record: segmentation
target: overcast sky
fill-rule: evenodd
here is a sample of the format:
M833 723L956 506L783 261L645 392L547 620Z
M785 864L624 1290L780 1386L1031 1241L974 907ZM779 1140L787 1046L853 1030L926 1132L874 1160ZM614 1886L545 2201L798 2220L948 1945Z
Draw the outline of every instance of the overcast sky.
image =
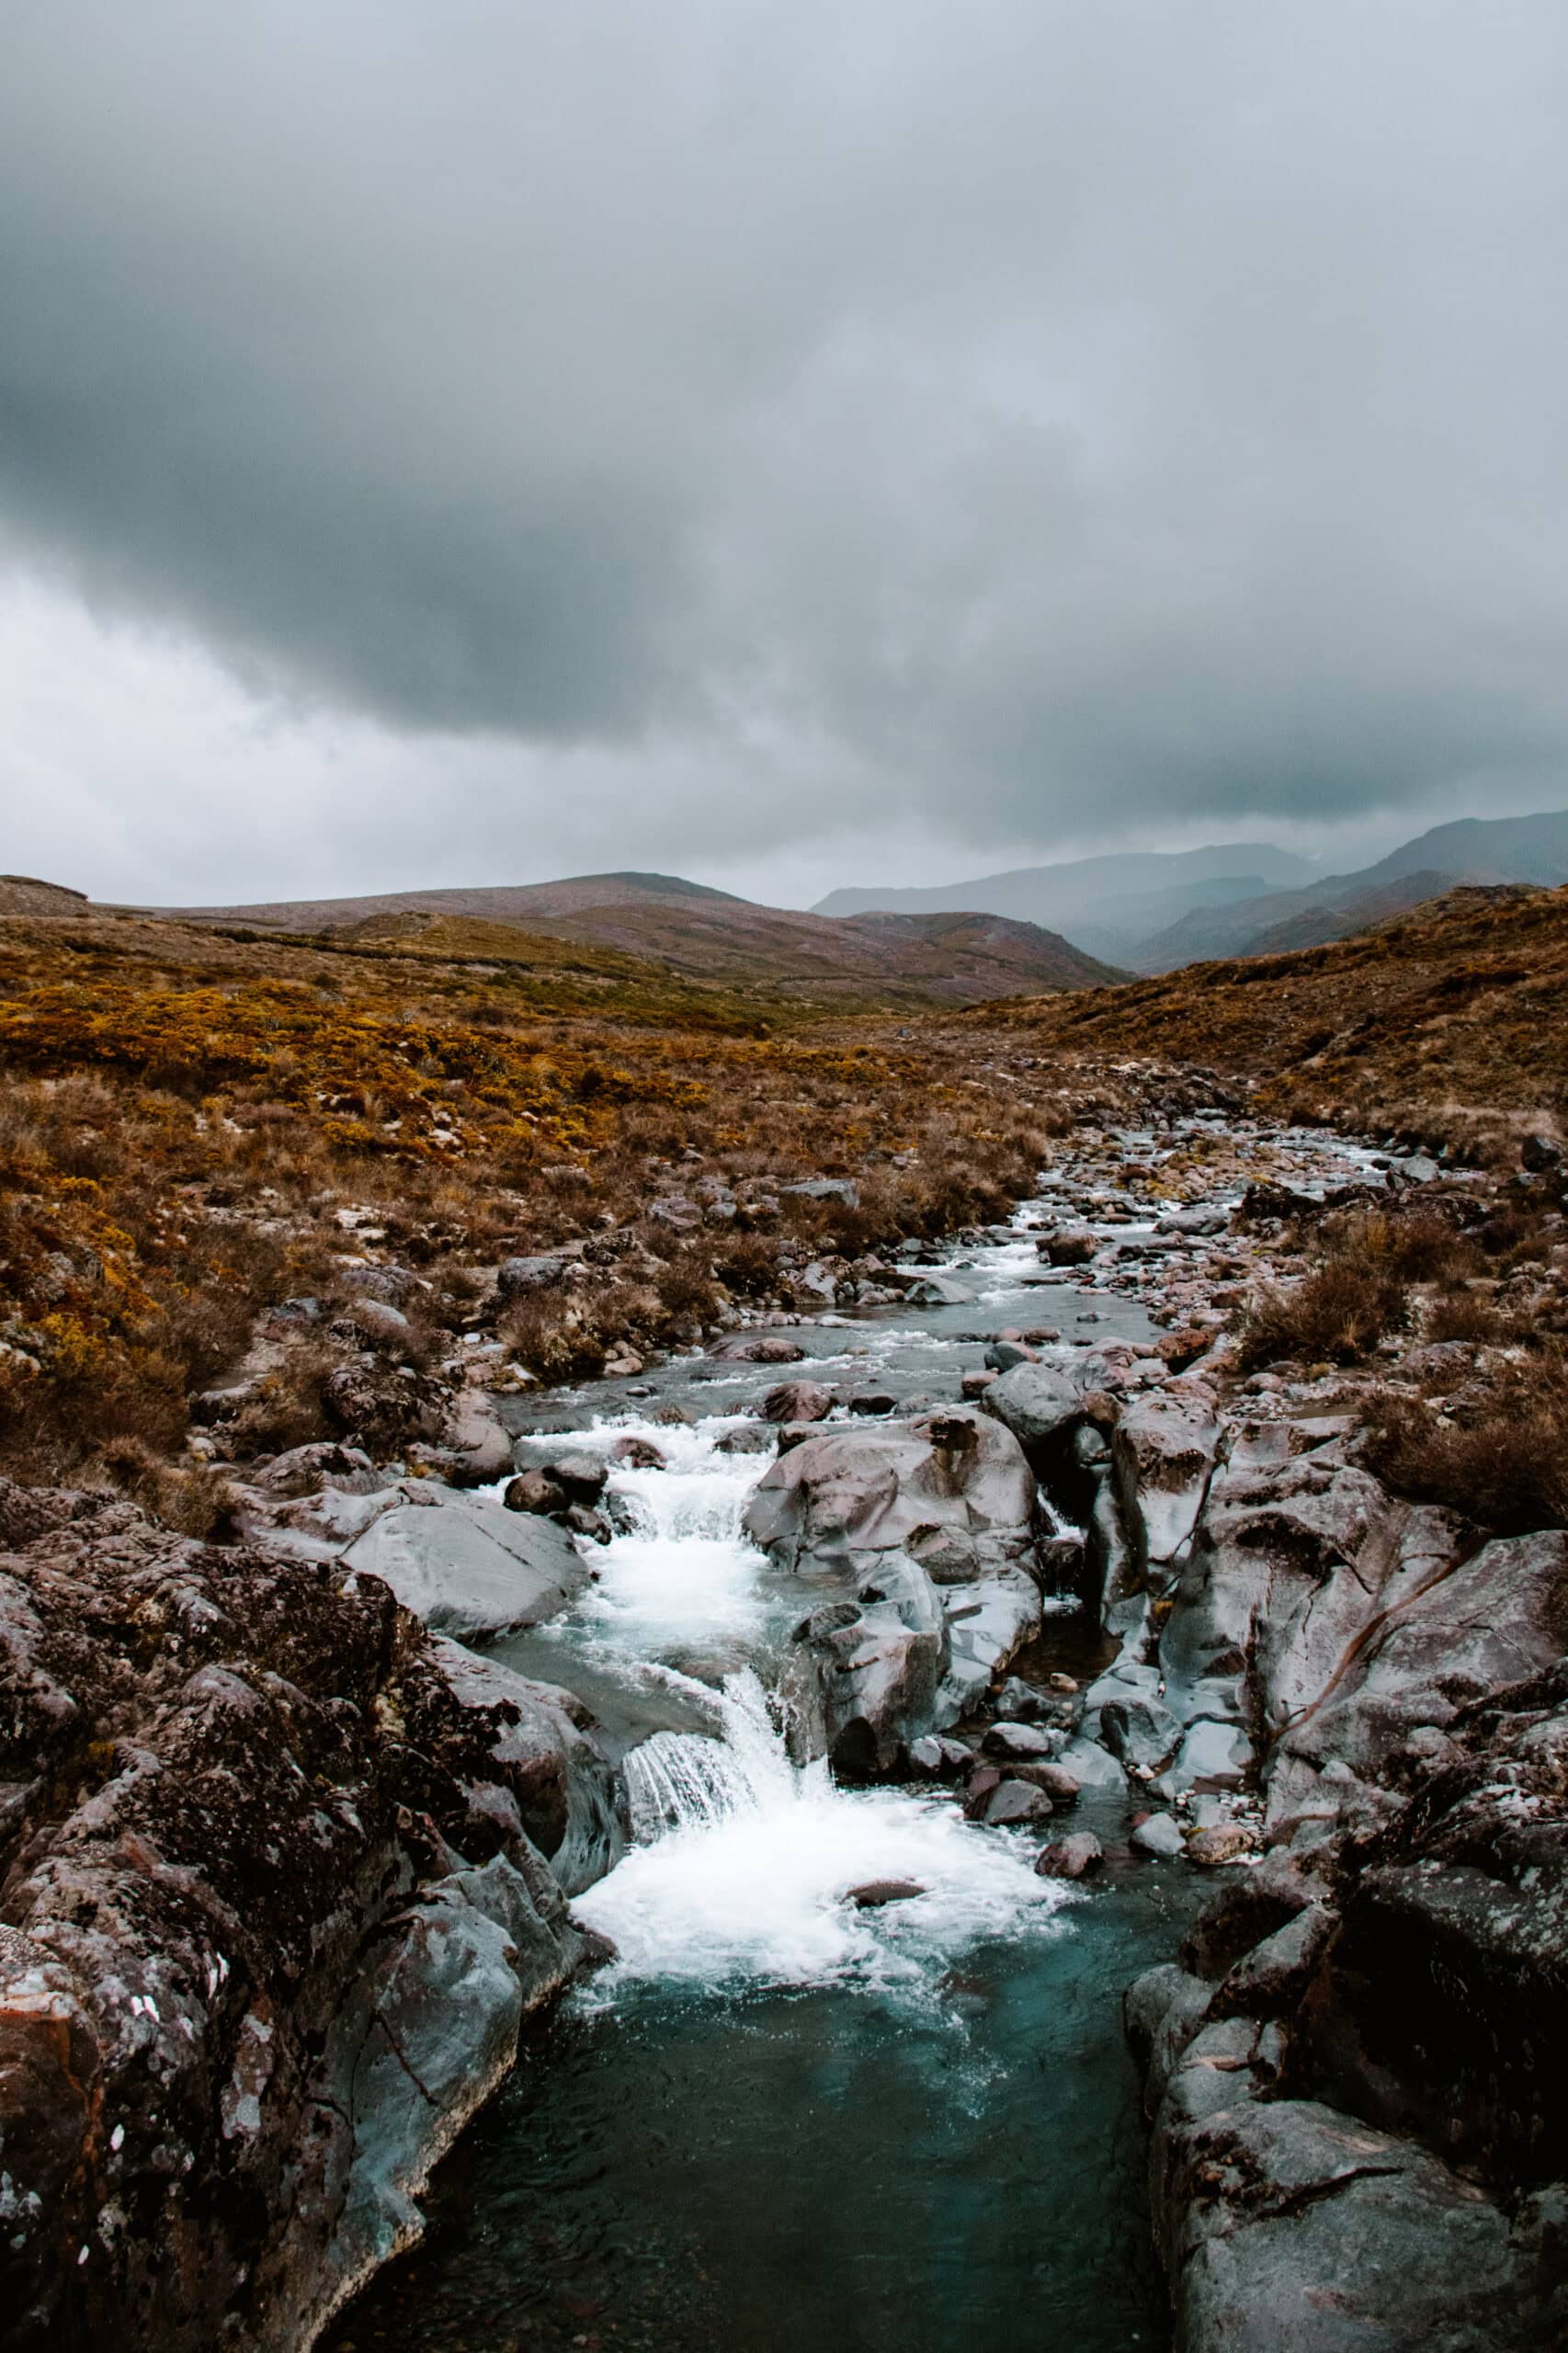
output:
M937 881L1086 850L1262 835L1351 862L1441 817L1568 805L1568 10L1557 0L8 0L0 84L0 862L110 895L190 902L657 867L796 904L841 882Z

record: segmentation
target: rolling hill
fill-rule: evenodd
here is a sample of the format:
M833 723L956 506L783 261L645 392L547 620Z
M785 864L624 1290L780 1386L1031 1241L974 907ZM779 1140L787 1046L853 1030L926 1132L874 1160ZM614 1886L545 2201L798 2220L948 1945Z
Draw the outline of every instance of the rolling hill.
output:
M665 875L616 872L532 885L502 885L173 911L184 918L326 938L416 939L420 931L437 924L484 925L494 956L499 927L614 953L691 980L834 1005L959 1005L1015 993L1092 987L1120 979L1120 973L1043 927L986 913L872 914L845 918L767 907L716 890Z

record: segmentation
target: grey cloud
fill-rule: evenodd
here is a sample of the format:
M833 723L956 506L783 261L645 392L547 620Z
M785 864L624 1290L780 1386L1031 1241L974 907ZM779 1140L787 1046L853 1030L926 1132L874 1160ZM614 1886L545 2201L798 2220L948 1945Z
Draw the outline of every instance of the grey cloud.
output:
M108 607L193 628L258 685L420 731L521 739L535 794L585 750L691 780L670 791L670 861L907 813L975 847L1210 820L1358 816L1561 772L1568 736L1564 315L1559 297L1568 165L1560 137L1568 26L1552 0L1477 11L1465 0L1199 0L1085 8L1079 0L323 0L319 7L28 0L11 11L0 97L0 522Z

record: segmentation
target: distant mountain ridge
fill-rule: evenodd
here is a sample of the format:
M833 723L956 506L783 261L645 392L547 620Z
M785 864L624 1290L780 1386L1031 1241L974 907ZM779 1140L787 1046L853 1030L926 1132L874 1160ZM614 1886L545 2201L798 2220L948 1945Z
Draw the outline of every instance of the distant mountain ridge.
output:
M1046 928L982 911L911 915L894 912L838 918L765 906L678 877L622 871L529 885L450 887L369 896L174 910L187 920L234 923L296 933L336 933L367 938L429 918L482 922L619 952L688 978L829 1001L918 1005L967 1004L990 996L1087 987L1120 980L1124 974Z
M1550 888L1568 881L1568 812L1545 812L1519 818L1456 820L1427 830L1362 870L1323 876L1306 860L1268 845L1238 842L1176 854L1133 853L1017 870L927 890L838 890L821 902L816 912L844 916L874 907L903 911L965 904L1048 925L1093 956L1144 972L1165 972L1199 961L1278 952L1341 939L1461 885L1525 884Z
M1392 915L1437 897L1459 885L1521 883L1551 888L1568 881L1568 811L1499 820L1463 819L1427 830L1364 870L1325 877L1299 891L1269 892L1221 907L1197 908L1148 940L1128 959L1144 972L1168 971L1196 961L1275 952L1346 938Z
M1316 872L1310 860L1267 843L1219 844L1184 852L1127 852L1005 871L951 884L913 889L841 889L819 902L812 913L841 918L875 911L915 913L977 909L1062 931L1087 952L1110 962L1126 963L1142 941L1198 906L1306 882Z

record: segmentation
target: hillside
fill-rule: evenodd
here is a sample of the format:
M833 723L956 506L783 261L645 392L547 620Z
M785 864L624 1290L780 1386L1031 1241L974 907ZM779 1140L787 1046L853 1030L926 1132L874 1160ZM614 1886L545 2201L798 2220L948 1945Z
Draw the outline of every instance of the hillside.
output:
M483 925L491 944L483 953L505 953L505 932L527 941L561 940L707 984L835 1006L966 1004L1012 993L1100 985L1121 975L1051 931L989 915L875 915L839 919L765 906L670 876L616 873L528 886L499 886L184 911L185 919L355 941L384 937L416 938L433 925Z
M1514 884L1460 888L1351 939L1271 957L1209 962L1074 1000L1005 1003L971 1010L965 1021L1026 1030L1051 1055L1169 1058L1253 1079L1272 1105L1384 1127L1423 1123L1454 1132L1558 1120L1568 1113L1568 887L1547 892Z
M1568 811L1505 820L1461 820L1430 829L1362 870L1329 876L1301 889L1265 892L1193 908L1131 952L1125 960L1144 972L1160 972L1214 956L1263 954L1349 937L1389 915L1460 886L1518 883L1552 887L1568 881Z

